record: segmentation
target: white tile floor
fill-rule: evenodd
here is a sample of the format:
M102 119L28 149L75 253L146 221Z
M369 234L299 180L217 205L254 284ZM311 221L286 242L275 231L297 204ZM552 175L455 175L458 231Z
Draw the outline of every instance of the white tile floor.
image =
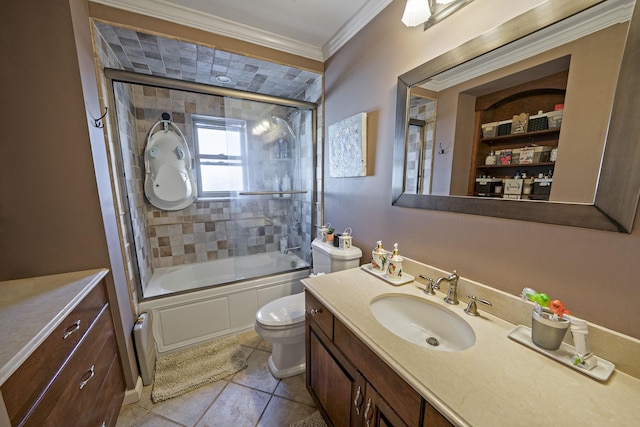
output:
M117 427L149 426L158 427L197 426L246 427L285 427L306 417L316 410L314 404L305 387L305 374L280 380L273 377L268 370L267 361L271 351L270 344L265 342L254 332L238 335L238 340L247 355L248 367L229 377L204 386L189 393L154 405L151 400L151 385L144 387L142 397L140 401L122 408L117 423Z

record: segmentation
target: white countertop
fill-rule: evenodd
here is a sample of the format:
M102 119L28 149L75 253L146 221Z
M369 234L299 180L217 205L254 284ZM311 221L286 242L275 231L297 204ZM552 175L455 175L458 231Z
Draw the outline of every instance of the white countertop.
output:
M105 269L98 269L0 282L0 384L4 383L12 374L95 286L109 271Z
M451 306L443 302L444 293L426 297L415 281L402 286L394 286L360 269L353 269L303 280L308 292L312 293L343 323L417 391L453 423L462 426L520 426L545 425L568 426L640 426L640 380L616 370L607 382L600 382L508 338L507 333L517 326L484 312L482 304L478 305L481 317L468 316L463 311L467 304ZM440 304L463 318L473 329L476 335L476 343L466 351L446 352L428 349L403 340L378 323L368 305L377 296L388 293L410 294Z

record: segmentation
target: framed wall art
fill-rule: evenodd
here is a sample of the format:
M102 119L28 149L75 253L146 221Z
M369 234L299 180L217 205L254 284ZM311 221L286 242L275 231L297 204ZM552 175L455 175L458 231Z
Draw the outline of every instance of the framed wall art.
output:
M360 113L328 126L329 172L330 177L358 177L367 175L367 134L366 130L367 124L367 113Z

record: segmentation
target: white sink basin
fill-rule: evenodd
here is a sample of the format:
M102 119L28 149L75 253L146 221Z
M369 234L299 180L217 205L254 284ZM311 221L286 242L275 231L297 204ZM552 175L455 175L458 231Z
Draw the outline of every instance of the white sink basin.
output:
M370 305L373 314L377 321L394 334L407 341L430 349L442 351L460 351L470 348L475 342L475 333L469 324L459 316L448 309L424 299L404 294L385 294L374 299Z

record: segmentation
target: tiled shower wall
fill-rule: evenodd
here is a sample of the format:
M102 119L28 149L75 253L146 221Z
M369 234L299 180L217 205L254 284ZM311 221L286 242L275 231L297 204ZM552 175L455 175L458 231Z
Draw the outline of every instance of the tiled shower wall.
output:
M299 230L307 230L305 234L310 235L311 224L308 214L299 227L292 224L292 217L299 218L299 214L292 211L295 205L300 210L300 196L286 197L262 196L241 196L232 199L200 201L180 211L163 211L146 203L146 221L154 267L164 267L237 256L276 251L280 250L280 239L284 234L289 238L288 247L300 245ZM193 114L248 120L249 131L254 124L273 114L286 117L286 111L279 107L266 106L261 103L138 85L133 85L138 138L137 150L142 158L148 133L164 112L171 114L172 120L183 132L190 149L193 153ZM273 159L274 143L266 144L258 137L253 136L248 131L248 140L251 176L248 191L271 191L272 178L277 174L281 177L285 171L293 177L293 160ZM311 164L312 149L302 150L302 163ZM308 177L301 182L302 188L311 189L313 174L307 173ZM306 207L310 208L311 194L309 190L304 196L307 200ZM133 174L144 178L142 167ZM299 142L305 140L303 131ZM142 189L142 180L136 185ZM302 257L308 259L308 250Z
M288 236L287 247L300 246L302 259L310 260L310 248L313 232L313 208L321 216L321 204L313 205L313 185L314 181L313 156L321 156L321 145L318 141L318 151L314 152L312 143L313 131L310 111L303 110L291 113L293 109L269 106L249 101L227 100L208 95L199 95L166 89L120 84L116 84L115 93L117 114L110 115L109 120L118 119L117 127L122 148L122 161L127 195L118 195L123 251L128 269L132 308L137 312L135 277L136 263L142 289L146 286L155 268L263 252L280 250L280 236ZM274 114L287 118L301 142L306 141L301 147L302 164L308 165L300 177L300 187L308 192L288 198L269 196L256 196L222 200L200 201L181 211L169 212L156 209L146 201L143 191L144 174L143 151L149 130L165 111L170 113L173 120L184 133L191 150L193 146L191 115L197 114L259 120ZM253 178L249 191L271 190L272 175L292 166L268 160L269 147L260 140L251 140L250 144L264 146L263 157L254 154L251 166ZM98 66L119 69L124 69L100 33L96 31L96 53ZM308 79L308 88L303 94L295 93L295 98L318 103L322 98L322 78ZM120 155L119 148L111 147L113 171ZM130 258L127 250L133 241L138 262ZM321 141L322 122L319 107L317 140ZM128 195L130 216L122 202ZM128 215L131 219L132 234L126 225ZM112 143L119 140L111 135L107 138Z

